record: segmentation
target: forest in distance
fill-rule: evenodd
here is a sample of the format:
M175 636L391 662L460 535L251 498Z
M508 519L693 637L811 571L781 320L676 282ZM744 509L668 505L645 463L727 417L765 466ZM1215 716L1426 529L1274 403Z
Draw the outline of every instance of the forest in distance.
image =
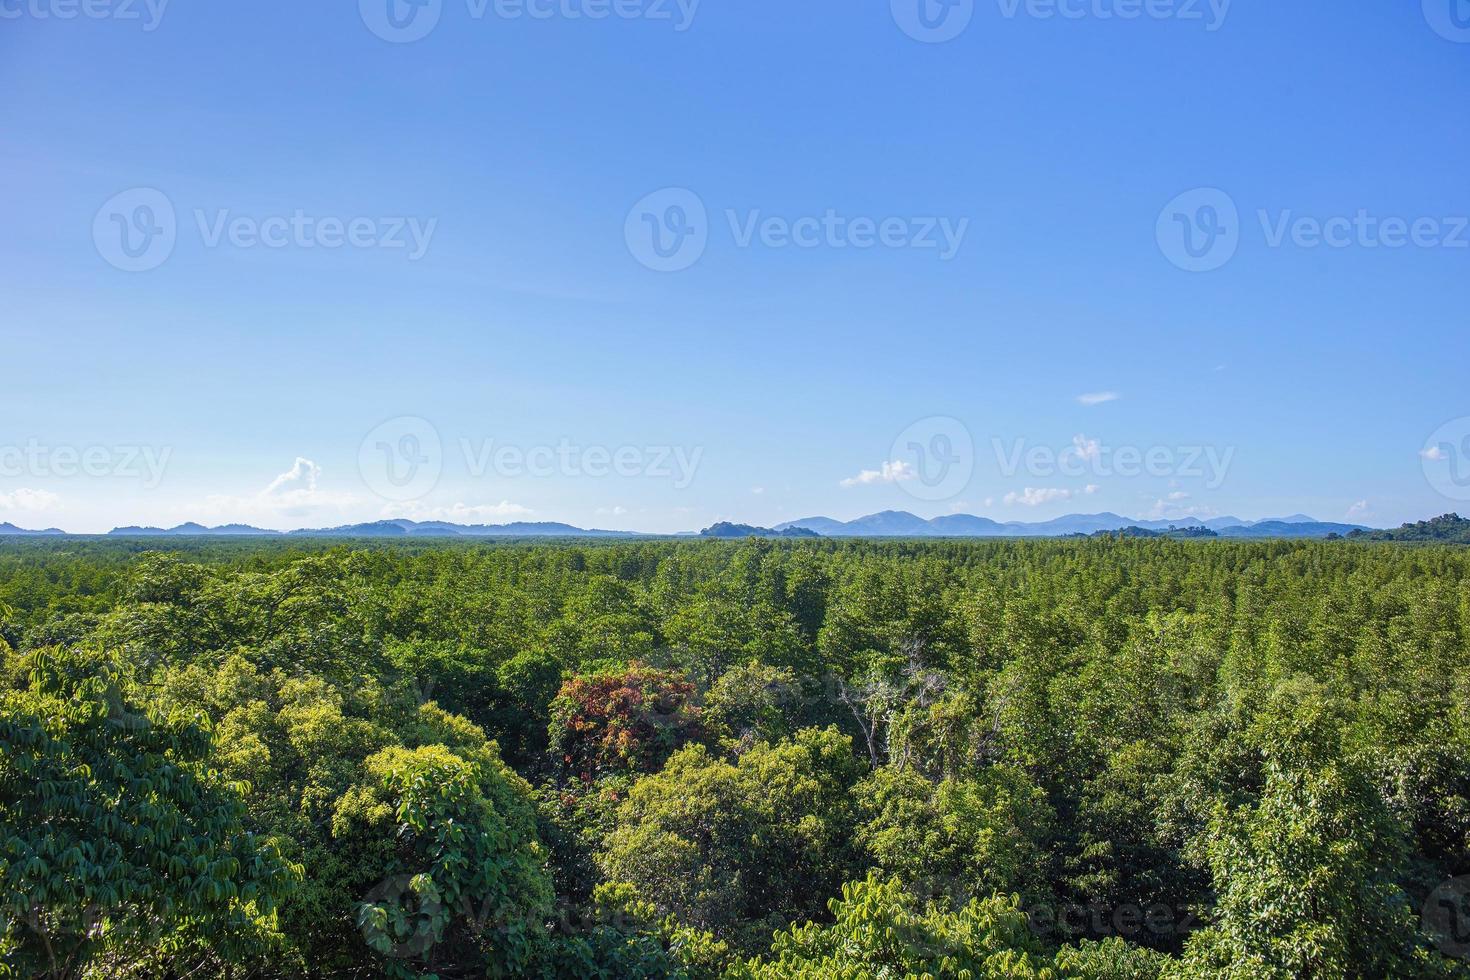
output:
M780 538L580 541L10 539L0 545L0 977L688 978L737 980L938 978L1066 980L1470 978L1470 550L1453 545L1463 526L1452 518L1343 540L1240 540L1121 535L1065 539L899 540Z

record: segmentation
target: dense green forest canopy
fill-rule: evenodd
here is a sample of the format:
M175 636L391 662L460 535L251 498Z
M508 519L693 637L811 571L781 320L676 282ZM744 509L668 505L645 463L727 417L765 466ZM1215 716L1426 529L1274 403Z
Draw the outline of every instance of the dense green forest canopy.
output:
M1113 537L1074 540L480 542L172 541L12 541L0 548L0 976L935 978L1470 978L1470 551L1367 541L1259 542Z

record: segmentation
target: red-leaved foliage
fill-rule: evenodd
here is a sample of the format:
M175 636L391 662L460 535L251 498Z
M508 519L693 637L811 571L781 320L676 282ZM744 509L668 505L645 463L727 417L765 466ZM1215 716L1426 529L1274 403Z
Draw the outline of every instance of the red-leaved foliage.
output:
M566 682L550 707L550 752L564 770L587 783L602 775L657 771L677 748L704 735L699 708L694 702L694 686L679 675L634 663L624 669L579 676Z

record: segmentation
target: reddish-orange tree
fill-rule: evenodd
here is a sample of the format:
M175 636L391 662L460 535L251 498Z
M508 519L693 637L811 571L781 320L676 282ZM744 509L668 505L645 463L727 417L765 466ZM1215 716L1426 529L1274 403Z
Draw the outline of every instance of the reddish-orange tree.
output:
M656 771L677 748L704 735L700 709L694 702L694 686L679 675L634 663L625 668L578 676L566 682L551 705L550 752L565 771L587 783L602 775Z

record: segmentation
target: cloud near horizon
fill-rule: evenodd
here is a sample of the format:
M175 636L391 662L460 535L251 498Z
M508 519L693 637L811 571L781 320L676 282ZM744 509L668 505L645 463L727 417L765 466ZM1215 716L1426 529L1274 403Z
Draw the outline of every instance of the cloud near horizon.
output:
M916 472L910 463L900 460L882 462L880 470L864 470L855 476L844 479L839 483L843 488L884 483L895 483L916 478Z
M318 484L323 470L313 460L297 455L289 469L273 478L263 489L249 496L213 495L206 498L202 506L203 513L214 519L247 523L279 522L286 518L302 519L331 508L340 509L358 505L362 502L355 495L319 489Z
M1093 495L1101 489L1098 484L1089 484L1080 491L1063 488L1025 488L1022 493L1010 492L1003 497L1003 502L1007 505L1017 505L1029 507L1037 507L1054 502L1070 500L1079 495Z
M61 503L61 497L49 491L27 488L18 488L10 493L0 493L0 511L13 511L33 513L54 509Z

